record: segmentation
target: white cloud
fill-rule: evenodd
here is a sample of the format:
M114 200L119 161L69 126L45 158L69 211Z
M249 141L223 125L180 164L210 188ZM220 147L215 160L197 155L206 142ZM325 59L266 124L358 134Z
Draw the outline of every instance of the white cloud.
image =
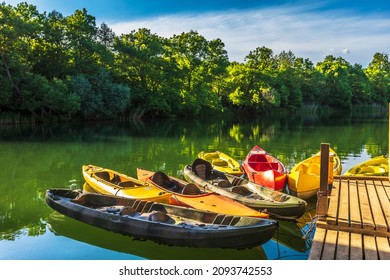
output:
M342 53L345 54L350 54L350 50L347 48L346 48L342 50Z
M219 38L223 41L231 61L243 61L246 55L255 48L265 46L273 50L275 54L290 50L298 57L308 58L314 63L323 60L324 55L328 54L330 49L333 49L333 54L342 56L351 63L359 63L366 67L376 52L390 52L390 18L377 14L369 16L359 16L343 11L320 11L308 6L302 5L300 6L282 6L278 7L244 11L235 11L195 14L178 14L154 17L141 20L122 22L106 22L114 31L118 35L142 28L149 28L151 32L164 37L170 37L175 34L195 30L209 40Z

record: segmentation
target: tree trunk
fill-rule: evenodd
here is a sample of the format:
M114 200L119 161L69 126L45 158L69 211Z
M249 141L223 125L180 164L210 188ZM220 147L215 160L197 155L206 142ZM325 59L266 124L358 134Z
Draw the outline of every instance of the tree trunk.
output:
M1 54L1 55L4 66L4 68L7 74L7 76L9 79L13 89L12 92L12 102L16 107L22 103L22 97L21 92L17 84L13 82L13 80L11 72L6 59L4 55L4 53Z

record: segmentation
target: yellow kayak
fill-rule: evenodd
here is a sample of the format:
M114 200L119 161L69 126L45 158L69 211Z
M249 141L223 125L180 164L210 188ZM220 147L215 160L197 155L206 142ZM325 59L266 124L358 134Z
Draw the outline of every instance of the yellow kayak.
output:
M320 163L321 159L320 152L300 162L293 167L290 171L288 175L288 188L291 194L298 197L302 199L307 199L312 197L316 195L319 190L320 184ZM333 175L340 175L342 168L340 159L336 153L330 148L330 153L328 180L328 184L333 184Z
M169 192L173 195L170 198L169 204L187 207L223 214L264 218L269 218L269 214L253 209L230 198L216 193L203 190L198 186L192 183L167 175L161 171L154 172L140 168L137 168L137 175L138 179L144 182L155 186L164 192Z
M198 155L198 157L211 163L213 169L226 173L238 176L243 175L244 171L242 167L238 161L234 159L230 156L220 151L215 151L211 152L201 151Z
M83 176L87 184L96 192L102 194L107 194L125 197L135 198L145 200L164 203L168 203L171 195L152 185L140 181L124 174L102 167L91 165L83 165L82 170Z
M388 160L385 156L381 156L375 157L361 163L351 168L342 175L351 176L388 176L388 164L389 164Z

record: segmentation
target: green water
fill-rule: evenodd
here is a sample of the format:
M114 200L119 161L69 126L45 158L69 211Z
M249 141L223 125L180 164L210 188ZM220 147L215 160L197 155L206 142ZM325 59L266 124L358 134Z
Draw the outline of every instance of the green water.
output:
M162 170L171 175L181 177L184 165L191 163L200 151L218 149L241 161L254 145L259 145L282 161L288 169L297 162L319 151L321 143L329 143L341 158L344 171L367 158L388 153L388 126L387 115L376 114L375 116L329 116L325 117L307 116L292 116L275 119L260 119L228 121L172 120L147 120L140 122L102 122L98 123L49 125L34 127L28 125L15 127L9 126L0 127L0 259L20 260L83 259L155 259L307 259L310 247L304 238L304 228L314 214L315 201L309 201L309 212L297 222L281 222L280 229L273 239L262 246L244 250L184 248L157 244L153 242L137 240L90 226L60 215L47 206L44 200L45 189L58 187L81 188L84 183L80 169L83 164L95 164L135 176L137 166L152 170Z

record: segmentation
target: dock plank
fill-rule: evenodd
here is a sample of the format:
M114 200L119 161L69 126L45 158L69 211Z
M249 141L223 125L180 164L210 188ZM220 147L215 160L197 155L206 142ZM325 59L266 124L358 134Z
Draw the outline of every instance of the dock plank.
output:
M365 260L376 260L378 259L378 255L375 237L373 236L364 235L363 237L364 241L364 255Z
M390 260L390 182L384 178L368 177L363 179L354 177L338 177L334 182L334 187L329 197L328 211L325 219L316 221L316 231L313 238L312 247L309 258L313 260L345 260L349 259L354 260L360 260L364 259L373 260L379 259Z
M341 181L340 193L339 202L339 207L337 221L337 225L344 226L348 226L350 225L349 218L349 181Z
M379 231L387 231L387 227L386 220L383 213L377 193L374 182L373 181L369 181L366 183L366 187L370 203L371 210L373 215L374 225L375 223L375 229Z
M376 189L381 207L381 209L383 212L384 217L386 222L387 227L387 231L390 231L390 201L388 197L387 196L383 182L376 182Z
M350 259L353 260L363 260L363 249L362 236L361 234L351 233L350 238Z
M357 182L352 180L351 179L349 188L350 192L350 211L351 227L358 228L362 228L362 219L360 209L360 204L358 192Z
M335 256L336 247L337 241L337 235L338 235L337 231L331 230L327 230L327 232L323 249L323 253L322 254L321 259L326 260L333 260Z
M381 237L376 237L377 244L379 257L380 260L390 260L390 240L389 238Z
M370 204L367 192L366 186L364 181L360 182L361 181L357 181L358 187L358 191L360 203L360 207L362 215L362 227L369 230L374 230L375 228L374 221L372 215Z
M341 185L341 180L338 180L336 184L336 182L334 182L332 190L330 195L328 211L327 216L327 223L335 225L337 224L337 219L339 204L339 197Z
M385 183L384 184L384 188L387 195L387 197L390 201L390 186L389 182Z
M338 232L337 244L336 255L336 260L347 260L349 259L350 245L350 233L348 232L347 232L342 231Z

